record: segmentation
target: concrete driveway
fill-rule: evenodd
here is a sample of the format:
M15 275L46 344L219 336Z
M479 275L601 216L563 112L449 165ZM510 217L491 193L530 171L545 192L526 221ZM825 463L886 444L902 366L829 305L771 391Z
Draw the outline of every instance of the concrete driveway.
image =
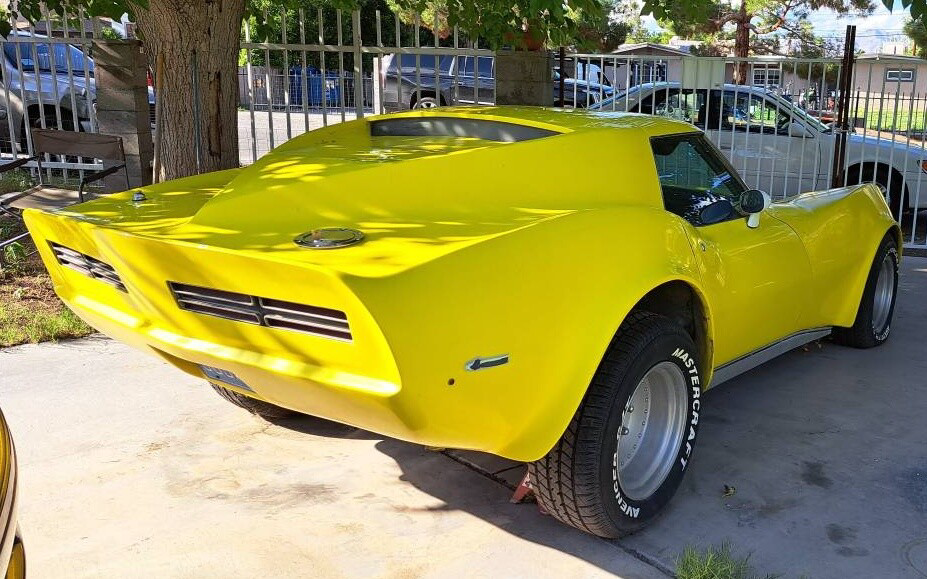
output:
M927 577L927 259L910 258L905 261L893 339L884 347L867 351L844 349L828 342L793 352L708 393L696 461L666 514L647 530L619 542L606 542L575 531L539 514L533 505L509 505L509 483L521 474L520 465L474 453L445 454L311 418L274 424L262 422L222 401L205 384L104 338L0 350L0 402L16 438L22 472L20 513L33 577L87 576L338 577L586 577L612 574L624 577L663 577L685 545L706 546L728 541L762 574L775 573L790 577ZM723 497L724 484L737 489L733 496Z

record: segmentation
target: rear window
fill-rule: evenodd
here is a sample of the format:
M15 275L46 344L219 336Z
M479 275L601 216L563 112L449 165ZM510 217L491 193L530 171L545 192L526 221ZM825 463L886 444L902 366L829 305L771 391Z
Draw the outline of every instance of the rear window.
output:
M517 142L558 135L556 131L501 121L452 117L429 116L418 118L397 118L371 121L370 132L372 137L441 137L474 138L500 142Z

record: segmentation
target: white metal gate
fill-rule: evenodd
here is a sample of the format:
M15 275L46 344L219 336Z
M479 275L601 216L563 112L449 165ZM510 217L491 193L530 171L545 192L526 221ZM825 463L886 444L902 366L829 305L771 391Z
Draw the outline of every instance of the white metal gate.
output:
M87 18L81 13L70 13L61 18L54 18L46 14L46 19L29 26L14 22L14 31L6 38L0 37L0 156L0 162L32 155L31 128L41 128L97 132L94 65L90 50L94 38L100 38L105 25L101 20ZM64 158L43 161L43 167L58 179L68 180L73 176L81 176L84 170L100 169L100 165L91 160Z

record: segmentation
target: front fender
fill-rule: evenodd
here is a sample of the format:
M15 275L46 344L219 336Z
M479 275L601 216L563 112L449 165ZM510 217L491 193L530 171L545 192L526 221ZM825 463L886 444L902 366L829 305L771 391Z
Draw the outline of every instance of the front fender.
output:
M807 308L803 326L807 328L829 326L849 327L853 325L867 277L878 246L888 231L897 225L883 197L877 187L870 183L802 194L792 198L788 202L776 203L769 209L775 216L788 224L802 239L809 257L812 269L814 307Z
M629 311L649 291L667 281L682 280L698 288L697 267L689 240L680 222L661 209L651 207L627 208L566 212L470 246L396 275L391 280L358 278L346 280L368 308L388 341L402 378L402 393L394 398L395 409L431 439L445 440L446 445L486 451L516 460L529 461L542 457L561 436L581 401L611 339ZM465 370L465 364L472 358L508 355L509 363L476 371Z

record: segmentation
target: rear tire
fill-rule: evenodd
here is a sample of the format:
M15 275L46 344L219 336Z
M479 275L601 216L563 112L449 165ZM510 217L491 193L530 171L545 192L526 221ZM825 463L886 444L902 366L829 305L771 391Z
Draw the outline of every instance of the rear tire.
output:
M222 397L233 404L265 419L277 419L291 417L300 414L294 411L243 395L229 389L211 383L212 388Z
M633 312L625 320L609 347L580 406L560 440L543 458L529 464L529 476L539 503L560 521L600 537L617 538L638 530L653 520L677 490L689 462L697 433L701 388L697 350L692 339L685 330L665 317L647 312Z
M890 234L884 238L877 251L868 276L855 321L851 328L834 328L833 333L834 342L844 345L859 348L870 348L883 344L889 338L897 293L899 273L899 257L898 250L894 237Z

